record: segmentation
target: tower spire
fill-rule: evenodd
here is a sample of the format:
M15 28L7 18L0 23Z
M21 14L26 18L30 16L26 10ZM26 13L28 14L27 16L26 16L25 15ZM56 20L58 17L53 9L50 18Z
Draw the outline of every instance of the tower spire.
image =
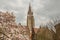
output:
M29 7L28 14L33 14L32 11L31 7L31 3L29 3Z
M31 11L31 4L29 2L29 11Z

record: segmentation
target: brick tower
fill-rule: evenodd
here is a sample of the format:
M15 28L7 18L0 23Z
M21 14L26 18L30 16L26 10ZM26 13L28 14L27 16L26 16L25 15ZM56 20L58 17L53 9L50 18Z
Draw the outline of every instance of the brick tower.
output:
M34 32L34 28L33 30L34 24L34 20L33 13L31 9L31 5L29 3L29 8L27 16L27 26L29 29L30 36L29 34L30 38L30 40L33 40Z

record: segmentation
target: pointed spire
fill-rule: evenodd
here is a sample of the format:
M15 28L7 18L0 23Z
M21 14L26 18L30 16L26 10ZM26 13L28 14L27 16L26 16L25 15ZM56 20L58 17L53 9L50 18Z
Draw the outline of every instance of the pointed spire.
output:
M28 14L33 14L32 10L31 9L31 3L29 3L29 7Z
M31 11L31 4L29 2L29 11Z

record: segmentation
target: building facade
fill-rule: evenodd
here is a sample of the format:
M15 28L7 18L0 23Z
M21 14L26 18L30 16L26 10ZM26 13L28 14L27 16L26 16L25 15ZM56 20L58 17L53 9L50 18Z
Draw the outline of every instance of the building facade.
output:
M40 27L38 31L37 32L37 36L36 40L55 40L53 38L53 34L54 32L53 31L48 29L48 27Z
M56 40L60 40L60 23L59 23L55 25L56 30L55 39Z

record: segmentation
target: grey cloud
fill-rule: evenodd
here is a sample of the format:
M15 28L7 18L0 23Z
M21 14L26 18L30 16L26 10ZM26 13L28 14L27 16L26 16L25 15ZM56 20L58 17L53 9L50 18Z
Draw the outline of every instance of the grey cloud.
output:
M35 13L37 14L35 15L37 15L35 19L41 20L40 19L38 16L44 16L49 18L49 19L54 21L54 23L60 22L57 20L60 20L60 15L59 17L60 13L60 0L47 0L49 1L45 0L42 0L42 5L44 5L44 7L42 8L38 8ZM37 21L36 24L39 24ZM47 19L47 18L46 17L46 19Z
M22 2L21 8L18 4L17 6L18 1L17 3L18 0L0 0L0 9L5 10L12 11L10 10L17 11L17 13L13 13L16 15L17 22L22 22L23 25L25 24L23 24L26 20L25 17L26 17L28 9L29 2L31 1L32 9L32 10L35 15L34 14L35 20L35 22L37 26L40 26L40 21L39 23L40 18L38 17L42 16L43 18L43 16L47 19L43 19L45 20L50 19L54 21L57 21L54 19L60 19L58 18L60 15L60 0L21 0ZM10 4L8 3L12 2L15 6L13 6ZM23 21L24 21L24 22L23 23Z

